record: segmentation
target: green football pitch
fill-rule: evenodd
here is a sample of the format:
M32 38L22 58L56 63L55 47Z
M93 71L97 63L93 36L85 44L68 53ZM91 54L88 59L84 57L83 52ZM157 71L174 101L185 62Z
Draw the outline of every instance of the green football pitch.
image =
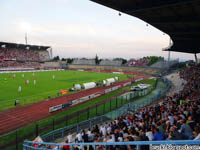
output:
M96 72L71 71L67 70L68 71L59 71L37 72L33 73L31 72L27 72L13 73L7 74L9 73L0 74L0 110L2 110L13 107L15 99L19 99L20 100L20 104L23 105L32 103L40 101L48 98L48 96L55 97L60 89L68 89L73 87L73 84L79 84L87 82L96 82L109 78L115 77L119 77L119 80L123 80L127 79L127 75ZM21 86L21 92L19 92L19 86ZM14 74L17 77L13 78ZM34 80L36 80L35 83L34 85Z

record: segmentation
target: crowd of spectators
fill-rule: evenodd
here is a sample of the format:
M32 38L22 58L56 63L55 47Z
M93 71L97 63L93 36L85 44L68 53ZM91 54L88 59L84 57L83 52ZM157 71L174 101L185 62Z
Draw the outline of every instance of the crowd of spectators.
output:
M198 66L194 66L180 71L180 78L184 79L186 82L182 91L173 95L174 96L166 97L158 103L141 109L141 110L119 118L111 122L96 126L86 131L84 130L76 134L75 139L72 139L72 135L70 133L67 137L66 143L77 142L114 142L137 141L150 141L173 140L200 140L200 85L200 65ZM116 146L110 145L112 146L97 146L97 150L101 150L105 149L112 150L133 150L137 148L132 145ZM78 146L74 149L80 150L87 149L92 150L95 149L91 146L84 147ZM142 145L140 150L149 150L149 145ZM69 145L68 147L66 149L69 149Z
M14 49L6 48L1 48L0 51L0 56L7 60L13 60L28 61L26 60L33 61L38 61L40 60L39 56L39 52L38 51L30 50L20 49L12 48Z
M0 67L4 68L8 68L11 67L11 68L15 67L26 68L28 67L37 68L41 66L39 62L44 61L48 61L49 59L49 55L48 51L30 50L26 49L10 48L2 48L1 46L0 51Z
M38 61L49 60L49 56L47 51L41 52L43 51L33 50L23 49L11 48L13 49L9 48L0 48L0 62L6 60L10 60L27 61Z
M137 59L139 60L134 59L130 59L127 63L126 65L130 67L143 67L148 66L148 65L150 61L150 59Z
M26 67L31 68L36 68L41 66L39 62L24 62L10 61L3 61L1 62L0 63L0 67L5 68L19 68L17 67L24 68L28 68Z

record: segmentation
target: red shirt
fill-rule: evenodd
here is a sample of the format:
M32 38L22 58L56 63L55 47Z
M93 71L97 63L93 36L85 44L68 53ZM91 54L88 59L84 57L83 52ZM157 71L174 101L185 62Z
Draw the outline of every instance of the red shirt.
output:
M70 150L70 146L68 145L64 145L63 148L65 150Z

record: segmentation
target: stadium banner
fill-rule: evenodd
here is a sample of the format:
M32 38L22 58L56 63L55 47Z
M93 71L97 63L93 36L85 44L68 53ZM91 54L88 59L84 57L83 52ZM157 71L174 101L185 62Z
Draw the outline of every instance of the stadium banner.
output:
M78 99L76 99L72 101L72 105L78 104Z
M111 72L114 74L124 74L124 72Z
M49 108L49 111L50 113L58 110L62 109L62 104L58 105L57 105Z
M106 94L110 92L111 92L111 88L105 90L105 94Z
M104 93L106 93L104 94L109 93L118 89L121 88L121 85L120 85L113 87L105 90Z
M135 82L138 82L143 80L143 78L138 78L140 79L135 80Z
M128 85L131 85L131 82L128 82L123 84L124 87Z
M79 103L89 100L89 96L85 96L87 97L83 97L79 99L78 98L78 103Z
M73 105L86 101L100 96L104 94L100 92L96 92L98 93L92 94L84 97L78 98L80 99L76 99L72 101L72 105Z
M120 88L121 86L119 84L118 86L113 87L112 86L111 91L114 91Z
M62 105L62 108L64 108L68 107L72 105L72 102L68 102L68 103Z
M93 98L94 98L98 97L102 95L101 93L97 93L95 94L94 94Z
M3 71L1 72L0 73L4 74L2 73L14 73L29 72L40 72L55 71L62 71L65 69L60 69L54 70L56 69L46 70L35 70L35 68L18 68L14 67L16 68L0 68L0 71Z

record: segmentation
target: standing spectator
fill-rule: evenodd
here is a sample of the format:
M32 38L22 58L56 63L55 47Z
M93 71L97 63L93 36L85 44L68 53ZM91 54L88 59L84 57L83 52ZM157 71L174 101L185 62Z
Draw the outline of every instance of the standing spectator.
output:
M72 134L69 133L67 137L68 142L71 143L72 143Z

